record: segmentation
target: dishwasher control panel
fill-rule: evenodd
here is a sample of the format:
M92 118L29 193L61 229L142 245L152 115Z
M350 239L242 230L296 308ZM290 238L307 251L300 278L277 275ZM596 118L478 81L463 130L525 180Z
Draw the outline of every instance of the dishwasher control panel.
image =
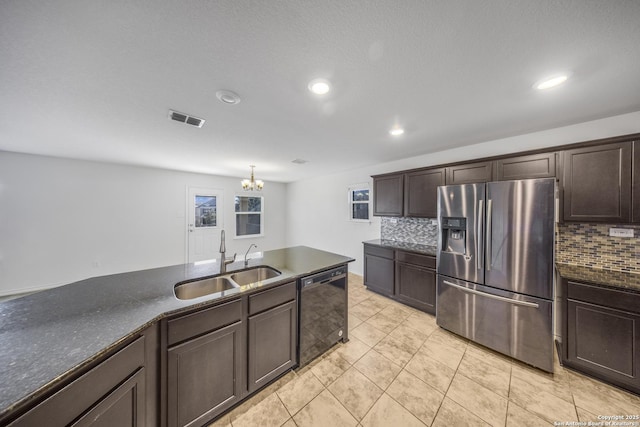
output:
M344 276L346 273L346 267L339 267L334 269L319 273L312 276L309 276L302 279L302 286L304 287L312 285L316 283L321 283L330 281L338 277Z

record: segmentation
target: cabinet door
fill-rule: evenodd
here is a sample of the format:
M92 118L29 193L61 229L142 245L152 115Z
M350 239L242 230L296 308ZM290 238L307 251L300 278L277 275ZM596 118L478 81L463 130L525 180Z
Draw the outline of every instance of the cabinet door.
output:
M396 291L395 295L398 300L429 313L435 314L436 290L436 275L434 270L426 269L414 265L401 262L396 262Z
M373 184L373 190L374 216L403 216L403 174L374 177Z
M167 386L168 397L167 423L169 427L201 425L237 402L241 391L243 358L242 353L242 323L238 322L197 338L187 341L168 350L167 365L168 369Z
M106 396L95 406L78 420L71 425L75 427L83 427L87 426L98 427L126 426L135 427L137 426L142 427L148 424L145 419L145 375L144 368L142 368L117 388Z
M528 179L554 177L556 176L556 159L557 153L546 153L501 159L496 161L495 176L495 180L507 180Z
M413 172L405 174L404 181L404 216L411 217L418 217L437 218L437 187L445 184L445 169L441 168L439 169L432 169Z
M249 337L248 356L248 386L249 392L253 392L293 367L296 363L297 325L297 306L295 300L256 315L249 317L248 330Z
M567 323L567 362L571 365L582 368L587 372L606 380L640 391L640 351L637 347L640 343L640 316L635 314L569 299L567 303L568 316Z
M367 288L389 296L394 295L394 260L380 257L368 254L365 251L364 260L364 283Z
M626 142L599 146L572 149L564 152L564 170L563 177L564 199L564 221L598 221L618 223L623 223L631 221L631 192L632 142Z
M633 150L634 154L633 159L633 184L632 182L633 192L632 196L633 204L633 222L640 223L640 141L635 141L634 143Z
M446 184L449 185L475 183L488 182L492 180L492 166L493 162L488 161L486 162L469 163L447 167L446 170Z

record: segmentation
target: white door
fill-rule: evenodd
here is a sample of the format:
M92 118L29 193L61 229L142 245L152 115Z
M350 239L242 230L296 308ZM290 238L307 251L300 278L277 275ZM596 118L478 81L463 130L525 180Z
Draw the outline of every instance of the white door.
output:
M188 191L187 206L187 210L188 262L193 262L217 258L219 256L220 232L222 229L223 212L222 191L216 189L196 188L190 187Z

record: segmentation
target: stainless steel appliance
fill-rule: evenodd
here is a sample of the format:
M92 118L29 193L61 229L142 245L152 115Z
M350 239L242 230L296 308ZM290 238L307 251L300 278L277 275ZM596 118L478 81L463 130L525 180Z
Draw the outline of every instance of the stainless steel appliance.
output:
M299 307L299 340L298 357L299 365L303 366L326 351L340 340L347 341L347 265L305 277L300 280Z
M553 271L555 180L551 178L444 186L438 187L438 222L440 226L437 259L437 287L436 320L438 325L455 333L549 372L553 372Z

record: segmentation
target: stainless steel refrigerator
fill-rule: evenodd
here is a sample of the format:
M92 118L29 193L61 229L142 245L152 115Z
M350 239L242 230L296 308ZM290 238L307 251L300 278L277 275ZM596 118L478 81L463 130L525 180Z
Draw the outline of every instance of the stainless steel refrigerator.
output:
M440 228L437 258L437 288L436 321L442 327L488 347L549 372L553 372L553 273L555 180L551 178L444 186L438 187L438 223Z

